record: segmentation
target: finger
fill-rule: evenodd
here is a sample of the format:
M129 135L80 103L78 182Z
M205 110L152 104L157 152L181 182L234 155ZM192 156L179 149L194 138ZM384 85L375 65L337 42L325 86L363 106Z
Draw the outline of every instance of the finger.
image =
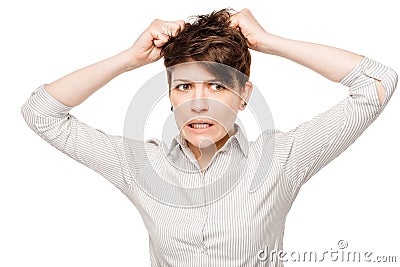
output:
M185 27L186 22L183 20L178 20L173 22L177 24L180 26L179 31L182 31Z
M174 37L183 29L184 25L183 23L183 27L181 22L180 22L167 22L162 26L163 30L162 32L167 35L173 37Z
M164 44L168 42L169 38L169 36L161 32L157 31L155 31L151 32L151 33L153 40L153 42L156 47L160 47L164 45Z
M239 26L239 22L237 13L230 16L230 26L234 28L238 28Z

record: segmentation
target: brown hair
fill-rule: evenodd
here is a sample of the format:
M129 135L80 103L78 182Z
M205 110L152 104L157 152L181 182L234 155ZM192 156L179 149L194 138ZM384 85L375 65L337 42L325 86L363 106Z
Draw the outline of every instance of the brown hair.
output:
M164 64L166 68L182 63L193 61L207 61L220 63L231 67L241 72L245 78L241 77L238 82L243 86L248 79L250 72L251 56L245 38L240 31L230 26L230 15L233 10L226 8L218 11L214 11L209 14L204 15L192 16L193 21L191 23L187 22L183 30L175 37L171 37L167 43L162 47L161 54L164 58ZM167 70L168 76L168 82L170 82L170 74Z

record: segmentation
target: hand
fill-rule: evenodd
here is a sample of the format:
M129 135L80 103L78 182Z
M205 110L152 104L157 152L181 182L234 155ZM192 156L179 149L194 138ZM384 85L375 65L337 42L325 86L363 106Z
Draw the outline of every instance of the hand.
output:
M232 27L236 28L241 31L241 32L247 40L248 47L252 49L259 51L261 50L260 44L263 39L268 34L257 21L250 11L250 10L245 8L239 12L232 14L230 18Z
M154 62L161 58L160 54L161 48L165 43L166 44L171 36L175 37L185 26L185 21L181 20L173 21L164 21L156 19L150 25L138 38L135 42L130 49L132 53L132 65L140 65L140 66Z

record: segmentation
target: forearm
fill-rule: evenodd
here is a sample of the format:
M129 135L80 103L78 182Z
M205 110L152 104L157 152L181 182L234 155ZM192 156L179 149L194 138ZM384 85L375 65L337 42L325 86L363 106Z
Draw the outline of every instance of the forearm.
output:
M72 107L80 104L92 94L115 77L125 72L156 61L161 57L160 52L162 47L169 39L168 35L176 36L180 30L184 28L185 22L180 20L172 22L158 20L154 20L150 25L139 37L130 48L114 56L76 71L46 86L46 91L54 98L63 104Z
M288 39L277 36L272 34L266 33L258 45L257 50L266 53L283 57L302 65L322 75L332 81L339 82L347 74L362 60L363 56L344 50L337 48L324 45L307 42Z
M340 82L364 57L352 52L337 48L320 44L294 40L283 38L272 34L266 33L257 47L259 51L266 53L283 57L302 65L320 74L330 80L336 82ZM376 89L380 104L382 104L385 97L385 91L380 82L376 80Z
M88 98L92 94L111 80L117 76L125 72L133 69L139 66L132 62L132 51L128 49L116 55L73 72L47 85L46 90L49 94L62 103L72 107L78 105Z

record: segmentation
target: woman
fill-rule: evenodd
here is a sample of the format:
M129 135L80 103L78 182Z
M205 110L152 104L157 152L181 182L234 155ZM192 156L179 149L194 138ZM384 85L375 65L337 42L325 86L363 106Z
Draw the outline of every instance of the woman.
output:
M286 39L266 32L258 23L249 10L245 9L235 14L223 10L199 17L192 23L155 20L139 37L131 47L115 56L74 72L50 84L37 88L22 107L22 113L29 127L59 150L104 176L126 195L139 210L149 234L151 266L283 266L282 261L260 254L261 250L281 250L286 216L302 185L312 176L346 149L377 117L389 101L397 84L397 74L390 68L373 60L348 51L322 45ZM234 123L238 111L245 109L252 92L252 84L247 80L250 73L250 49L286 58L307 67L329 79L349 87L349 96L325 112L287 132L265 131L253 142L248 142L239 126ZM119 74L135 69L158 60L162 55L167 68L171 104L180 132L168 148L159 140L153 139L143 142L106 134L77 120L69 111ZM273 144L273 156L266 148ZM167 182L160 185L158 177Z

